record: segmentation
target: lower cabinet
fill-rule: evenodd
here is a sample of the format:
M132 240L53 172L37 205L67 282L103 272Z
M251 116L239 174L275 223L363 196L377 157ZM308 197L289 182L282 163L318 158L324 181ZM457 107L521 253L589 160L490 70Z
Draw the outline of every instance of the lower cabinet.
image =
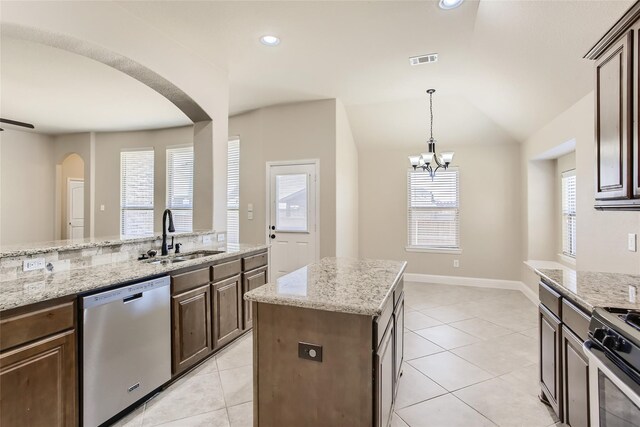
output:
M173 374L181 372L203 359L213 350L211 324L211 288L208 283L195 289L172 296L173 328L173 365Z
M561 414L562 409L561 407L562 395L560 375L561 359L561 321L542 304L539 306L540 366L540 380L543 393L557 414Z
M72 427L78 424L77 399L77 367L76 334L73 322L65 325L66 330L58 331L45 337L40 337L42 331L57 327L66 316L67 311L75 317L75 309L73 303L48 310L39 310L33 313L22 314L12 319L2 319L3 334L12 336L14 331L21 335L21 344L0 352L0 426L5 427L32 427L47 426Z
M242 295L267 283L268 281L268 268L265 266L243 273L242 276ZM249 301L243 301L244 307L243 314L244 312L243 329L246 330L251 328L253 319L252 306Z
M394 387L394 395L397 395L397 386L402 372L402 368L404 349L404 293L397 303L394 313L394 344L395 358L394 362L395 366L395 373L396 387Z
M388 426L391 418L394 398L395 372L394 360L395 356L394 351L394 322L390 321L376 354L376 376L377 392L376 423L377 426Z
M564 405L564 423L573 427L589 427L589 369L588 360L582 349L583 342L566 326L562 326L562 348Z
M229 278L215 283L211 285L213 296L213 314L214 318L213 325L214 330L213 339L213 344L214 350L233 340L242 333L242 299L241 278L240 274Z

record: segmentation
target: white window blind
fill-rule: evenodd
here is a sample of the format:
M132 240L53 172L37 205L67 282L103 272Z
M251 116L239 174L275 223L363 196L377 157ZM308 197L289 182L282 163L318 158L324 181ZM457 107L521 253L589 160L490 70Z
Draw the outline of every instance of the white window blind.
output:
M154 226L154 150L125 151L121 152L121 236L133 236L152 235Z
M194 157L193 146L186 146L188 147L167 148L167 192L166 207L172 210L174 224L176 232L191 232L193 221L193 191Z
M562 209L563 221L562 225L563 243L563 253L574 258L576 255L576 236L577 232L576 225L576 179L575 170L570 170L572 171L563 172L562 177Z
M227 177L227 241L230 243L239 243L239 187L240 183L239 178L240 156L240 141L237 139L233 139L228 142Z
M407 182L408 200L408 249L459 250L459 171L451 168L443 171L439 170L432 179L428 172L409 170Z

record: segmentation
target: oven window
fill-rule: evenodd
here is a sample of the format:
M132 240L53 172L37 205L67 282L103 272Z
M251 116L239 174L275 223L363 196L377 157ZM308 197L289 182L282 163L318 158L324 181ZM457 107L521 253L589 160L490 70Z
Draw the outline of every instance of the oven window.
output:
M600 371L598 372L599 379L598 384L600 423L600 427L640 427L640 409L606 376Z

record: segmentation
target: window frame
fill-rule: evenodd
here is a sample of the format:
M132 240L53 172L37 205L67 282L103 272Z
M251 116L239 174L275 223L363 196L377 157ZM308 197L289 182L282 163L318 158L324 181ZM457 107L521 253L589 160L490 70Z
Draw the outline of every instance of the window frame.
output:
M140 147L136 148L124 148L120 150L120 189L119 230L121 238L132 238L146 236L150 236L154 234L155 220L155 215L154 211L155 207L155 151L154 147ZM124 165L123 156L133 152L150 152L152 156L151 166L152 170L151 174L153 178L152 183L151 197L152 203L150 207L135 206L131 207L123 205L124 197ZM152 219L151 232L144 234L126 234L124 228L124 211L151 211Z
M460 197L460 171L458 167L449 167L448 169L436 172L436 178L439 173L456 173L456 207L445 208L431 208L433 207L415 208L411 208L411 184L410 182L412 173L421 173L428 174L428 172L424 172L420 170L415 170L412 168L407 168L406 195L407 200L406 204L407 208L406 227L406 243L405 251L410 252L453 254L462 254L461 238ZM456 222L457 232L456 239L457 247L425 245L417 245L411 244L411 238L409 234L411 229L410 222L411 209L432 210L450 210L456 212Z
M189 229L178 229L176 226L176 232L188 233L193 232L193 217L194 191L195 165L195 157L193 144L181 144L177 145L167 146L165 150L165 172L166 176L165 178L166 182L165 195L165 207L170 210L175 214L177 212L191 212L191 223ZM191 193L191 204L189 208L170 206L170 189L172 186L169 170L170 160L169 152L172 150L181 150L186 148L190 148L193 157L191 175L192 184ZM174 214L174 225L176 223L176 218Z
M562 225L561 229L562 249L561 255L568 257L572 260L576 260L577 250L577 185L576 168L561 172L560 188L561 196L561 205ZM565 211L565 203L568 204L565 200L565 179L568 179L573 177L574 194L575 204L573 212L569 212ZM571 235L569 224L570 218L573 218L574 226L574 231ZM572 242L567 249L566 244L571 238L573 237Z
M227 206L227 243L238 244L240 235L240 165L241 161L240 154L241 146L239 137L232 137L228 139L227 154L227 196L226 200ZM238 200L237 205L230 205L230 170L229 155L233 143L237 143L237 162L238 166L237 175L238 177L237 182L238 186L237 197ZM231 216L235 216L237 219L237 239L233 238L230 232L230 220Z

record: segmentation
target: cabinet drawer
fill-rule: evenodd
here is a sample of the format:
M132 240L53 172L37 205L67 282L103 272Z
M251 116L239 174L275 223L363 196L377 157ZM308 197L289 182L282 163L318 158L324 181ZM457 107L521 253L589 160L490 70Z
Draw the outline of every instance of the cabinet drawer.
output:
M216 265L211 267L212 281L216 282L233 276L239 274L241 270L241 261L239 260L232 261Z
M562 321L572 332L580 338L583 342L587 340L590 320L590 316L586 314L567 300L563 298L562 303Z
M382 340L386 330L389 324L392 320L393 310L393 298L388 298L381 314L375 321L374 326L374 336L376 339L375 346L376 350L380 344Z
M71 328L75 327L75 304L74 301L38 310L32 312L0 319L0 351L59 332Z
M562 312L561 295L542 282L539 282L539 297L540 301L545 307L559 318L562 318L561 314Z
M252 270L253 269L267 265L268 261L268 252L264 252L258 254L242 258L242 267L244 271Z
M398 302L399 302L400 298L403 294L404 286L404 282L402 277L394 289L393 294L394 306L397 306Z
M204 268L172 276L171 277L171 291L172 295L180 293L197 287L209 283L209 268Z

